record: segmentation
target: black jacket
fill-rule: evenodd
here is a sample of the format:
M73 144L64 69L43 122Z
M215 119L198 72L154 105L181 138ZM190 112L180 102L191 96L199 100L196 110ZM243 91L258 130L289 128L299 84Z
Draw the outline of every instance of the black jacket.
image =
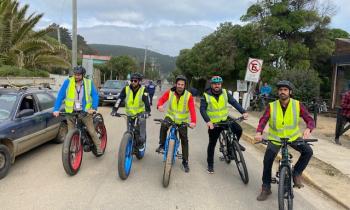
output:
M201 98L200 107L200 112L203 118L206 123L210 121L210 119L206 112L208 104L206 101L204 94L203 95ZM231 94L227 94L228 98L228 103L230 104L242 114L246 112L239 103L235 100ZM221 93L215 94L213 93L211 88L209 88L205 90L205 94L206 93L211 96L214 96L218 101L220 94L221 96L222 91L219 92Z
M147 88L145 88L144 93L142 97L142 101L144 102L145 106L145 111L149 113L151 112L150 104L149 101ZM118 98L114 107L115 109L116 107L116 111L118 110L121 103L120 102L124 101L126 97L126 87L124 87L121 92ZM132 87L132 85L129 85L130 88L133 92L134 99L135 97L137 92L141 87L141 86L137 89L134 90Z

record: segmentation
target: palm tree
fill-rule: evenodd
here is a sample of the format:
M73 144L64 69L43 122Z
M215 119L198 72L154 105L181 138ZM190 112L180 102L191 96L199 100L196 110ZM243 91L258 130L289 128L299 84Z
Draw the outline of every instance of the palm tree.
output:
M36 14L34 13L26 16L29 6L27 4L22 7L19 6L19 2L16 0L1 0L0 5L0 59L2 64L13 65L22 68L27 68L32 69L41 68L46 69L52 67L68 68L70 66L69 59L69 52L67 48L56 41L49 38L45 35L54 28L48 28L38 31L34 31L35 26L43 16L43 14Z

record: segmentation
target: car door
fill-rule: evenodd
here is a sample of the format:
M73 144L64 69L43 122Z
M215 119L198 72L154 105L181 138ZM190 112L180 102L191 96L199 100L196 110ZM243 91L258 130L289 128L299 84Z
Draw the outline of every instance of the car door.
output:
M39 92L41 93L35 93L34 95L36 100L37 100L41 114L45 119L45 129L44 127L45 132L43 136L42 137L42 141L48 141L56 137L59 129L60 124L62 120L62 117L54 117L52 113L53 113L53 107L55 102L55 98L51 95L49 93L43 92Z
M17 154L20 154L29 150L37 146L41 143L40 137L44 131L46 124L45 119L43 115L39 110L37 103L32 94L25 94L20 101L19 105L16 112L14 121L16 125L13 132L17 146ZM31 116L19 117L18 114L25 109L31 109L35 112Z

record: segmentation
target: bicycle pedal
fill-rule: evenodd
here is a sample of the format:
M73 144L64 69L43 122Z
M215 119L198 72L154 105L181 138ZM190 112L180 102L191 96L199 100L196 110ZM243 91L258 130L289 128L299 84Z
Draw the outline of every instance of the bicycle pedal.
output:
M84 145L83 149L85 153L86 152L90 152L91 150L89 145Z
M226 159L222 156L220 157L219 158L220 161L224 161Z
M274 184L278 183L278 180L275 178L271 178L271 183Z

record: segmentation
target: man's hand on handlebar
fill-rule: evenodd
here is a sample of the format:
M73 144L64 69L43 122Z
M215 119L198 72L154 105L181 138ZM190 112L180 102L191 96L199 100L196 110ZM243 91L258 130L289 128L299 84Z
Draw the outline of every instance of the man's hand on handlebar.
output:
M196 125L195 123L191 123L190 122L189 127L193 129Z
M53 116L56 117L58 117L60 115L59 112L60 111L55 111L54 113L53 111Z
M248 113L244 112L246 113L243 113L244 120L247 120L248 118Z
M88 114L92 114L96 113L96 110L92 109L90 109L86 112L88 112Z
M257 132L254 138L256 142L261 142L263 139L263 137L261 133L259 132Z
M208 128L212 130L213 128L214 130L214 126L212 122L211 121L207 122L207 124Z

